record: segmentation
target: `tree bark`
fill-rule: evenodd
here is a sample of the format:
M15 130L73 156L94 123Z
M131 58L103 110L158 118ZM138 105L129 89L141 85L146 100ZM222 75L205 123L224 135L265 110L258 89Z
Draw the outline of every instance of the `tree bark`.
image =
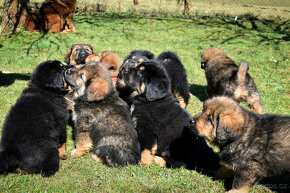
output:
M187 16L189 14L187 13L188 7L188 1L186 0L184 0L184 15Z
M27 16L29 11L30 0L5 0L4 5L3 14L1 20L3 22L4 26L3 30L1 31L4 32L4 33L8 31L8 29L13 27L13 32L11 33L15 33L18 26L19 25L24 25L26 21Z
M134 6L138 5L139 1L138 3L138 0L133 0Z

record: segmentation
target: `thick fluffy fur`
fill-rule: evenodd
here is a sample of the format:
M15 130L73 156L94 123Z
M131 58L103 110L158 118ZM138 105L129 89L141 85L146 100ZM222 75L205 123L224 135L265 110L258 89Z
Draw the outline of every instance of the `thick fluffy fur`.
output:
M168 51L160 54L157 59L165 68L169 78L171 86L171 90L177 100L184 109L187 106L190 95L189 94L189 90L186 71L178 56L172 52ZM125 59L120 69L120 72L124 68L131 66L135 67L143 62L149 61L154 59L154 54L149 51L145 50L133 50ZM122 80L123 80L120 74L117 83L117 89L120 93L120 95L124 100L128 102L128 97L132 92Z
M245 101L254 112L258 113L262 113L262 107L259 93L253 80L247 72L249 68L248 64L244 62L240 63L239 68L234 61L225 54L223 50L216 48L209 48L204 51L201 58L201 66L205 71L207 81L207 85L206 90L208 97L224 95L231 97L238 102Z
M68 64L76 66L77 68L81 68L86 62L86 58L90 55L95 54L95 53L92 46L88 44L73 44L69 50L68 50L66 55L64 59L64 61Z
M191 116L185 109L181 108L172 94L169 79L165 69L159 61L149 60L151 61L144 62L135 67L133 66L128 66L120 72L124 82L132 91L131 96L133 104L131 105L132 114L136 130L137 130L141 147L141 163L145 165L150 164L157 164L163 166L176 167L184 164L183 162L187 163L192 162L199 164L203 162L211 151L202 151L207 149L210 150L203 139L196 137L193 132L185 128L188 124ZM193 156L191 161L185 159L189 157L184 156L181 152L183 152L187 155ZM171 150L175 151L173 157ZM191 139L188 144L187 139ZM200 151L194 151L198 149Z
M232 167L235 171L234 182L233 180L232 191L245 192L249 192L250 188L261 179L268 176L278 175L286 172L290 173L290 116L283 116L266 114L262 115L253 113L242 108L232 98L224 97L215 97L206 101L202 113L194 117L192 122L191 127L197 134L206 138L220 147L220 151L219 155L222 163Z
M128 106L118 95L114 88L108 69L101 63L91 62L79 69L69 69L65 74L66 79L73 88L74 89L73 98L75 102L75 109L72 116L75 128L75 133L76 139L75 143L76 149L73 150L71 154L74 157L79 157L91 150L93 159L109 166L122 166L128 164L137 164L140 159L140 149L137 134L133 126Z
M59 168L60 157L66 159L65 145L66 139L66 127L69 116L66 101L64 97L66 93L65 88L66 88L63 76L66 67L62 65L59 61L48 61L40 64L34 71L27 88L22 93L20 97L12 108L7 116L2 132L2 136L0 150L0 173L20 171L24 171L28 173L40 173L44 176L52 176Z

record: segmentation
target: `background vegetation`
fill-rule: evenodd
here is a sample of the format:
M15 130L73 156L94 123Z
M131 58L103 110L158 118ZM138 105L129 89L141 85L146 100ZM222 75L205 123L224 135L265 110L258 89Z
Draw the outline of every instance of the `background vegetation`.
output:
M238 63L242 60L249 62L250 66L249 72L254 79L261 94L264 112L286 115L290 114L290 84L289 74L290 70L289 59L289 18L284 18L284 14L279 18L269 20L265 17L259 20L251 15L241 17L236 21L231 17L217 17L203 18L203 15L197 16L196 12L187 18L182 17L182 7L178 13L168 8L170 3L176 1L154 1L154 8L148 8L149 11L141 11L146 8L145 1L139 0L139 8L135 8L131 0L118 1L92 1L78 0L78 11L74 16L77 33L65 33L53 34L30 33L20 28L16 34L1 34L0 39L0 121L1 129L8 112L26 86L33 69L40 63L46 60L56 59L62 61L67 51L73 43L90 43L98 53L105 50L116 52L123 60L133 49L148 49L157 55L166 50L176 51L186 68L193 96L187 109L193 116L201 111L203 102L206 98L204 90L206 83L204 72L200 67L200 56L203 50L212 46L221 48ZM22 175L12 174L0 176L0 192L141 192L223 192L225 183L221 181L214 181L211 177L199 173L194 170L190 171L183 168L175 169L161 168L157 166L131 166L119 168L109 168L101 164L93 162L89 154L81 158L62 161L60 170L55 176L48 178L43 178L38 175ZM269 187L275 190L280 184L274 180L254 187L253 192L270 192ZM71 138L71 129L69 128L68 145L67 150L68 154L73 148L73 142ZM289 10L289 6L286 1L279 1L280 10ZM100 3L100 7L105 7L103 12L96 12L96 3ZM205 3L209 1L193 1L190 6ZM224 7L232 5L224 0ZM210 8L216 6L209 3L205 7ZM109 4L114 2L118 4ZM238 1L230 1L234 3Z

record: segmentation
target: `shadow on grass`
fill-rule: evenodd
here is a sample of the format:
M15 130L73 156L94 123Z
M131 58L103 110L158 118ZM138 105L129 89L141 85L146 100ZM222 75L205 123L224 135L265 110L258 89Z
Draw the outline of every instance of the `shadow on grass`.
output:
M16 79L17 80L27 80L25 81L29 80L31 75L30 74L26 74L12 73L4 73L0 71L0 86L5 86L5 87L10 85L14 83Z
M203 102L207 99L208 99L208 98L205 91L206 86L191 84L190 83L190 88L189 90L192 95L196 96L199 100Z
M127 20L124 24L129 22L133 22L138 23L140 19L151 19L169 21L177 21L185 24L185 26L194 24L207 26L212 27L216 26L221 27L232 30L234 26L238 28L232 37L229 37L225 39L221 38L224 34L217 34L216 38L223 44L229 41L233 40L237 38L247 38L247 33L252 33L260 38L259 43L274 41L276 45L284 41L289 41L290 37L289 28L289 20L284 21L265 19L260 19L250 14L245 14L240 16L236 19L230 16L224 15L209 16L199 17L194 16L185 18L182 16L174 16L164 17L152 14L146 15L140 15L132 13L119 13L115 12L113 13L108 13L104 14L94 13L85 16L84 18L80 13L81 18L77 20L80 23L87 23L91 25L104 25L104 23L98 21L103 20ZM215 31L214 34L221 32Z

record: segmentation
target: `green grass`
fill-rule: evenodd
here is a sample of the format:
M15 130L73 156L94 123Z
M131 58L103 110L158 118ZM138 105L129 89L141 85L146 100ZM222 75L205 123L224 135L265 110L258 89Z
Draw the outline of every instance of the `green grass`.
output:
M189 82L194 85L190 88L193 94L188 107L189 112L194 115L201 111L202 103L206 97L204 90L206 83L204 72L200 67L200 56L202 51L208 47L215 46L224 49L228 55L234 59L237 63L242 60L249 62L250 66L249 72L254 79L261 94L264 112L286 115L290 114L290 85L289 74L290 70L289 59L289 24L278 21L274 23L265 23L251 19L235 22L223 18L219 19L200 20L186 19L178 17L143 17L132 14L117 14L111 11L111 14L103 15L75 15L76 33L62 34L52 34L30 33L21 29L14 35L8 34L0 34L0 83L0 121L1 129L4 122L5 117L9 110L26 86L29 76L37 65L45 60L54 59L63 61L65 54L72 44L81 43L91 44L98 53L105 50L116 52L123 60L133 49L147 49L158 55L163 51L170 50L174 51L179 55L187 70ZM62 161L61 169L55 176L48 178L43 178L38 175L20 175L12 174L0 176L0 192L130 192L224 192L224 182L213 180L209 177L196 172L183 169L168 169L155 166L144 167L139 165L119 168L109 168L101 164L94 162L89 154L81 158ZM67 153L73 149L73 142L71 138L71 129L69 130ZM258 184L252 192L270 192L270 190Z

